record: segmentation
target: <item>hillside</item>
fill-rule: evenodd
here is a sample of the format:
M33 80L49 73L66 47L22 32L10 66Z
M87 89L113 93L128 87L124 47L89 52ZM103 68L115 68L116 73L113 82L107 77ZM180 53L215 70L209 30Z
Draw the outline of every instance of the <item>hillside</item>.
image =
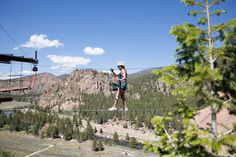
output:
M133 93L137 93L136 92L140 93L142 91L156 92L160 92L165 94L169 93L169 89L166 88L163 82L161 82L158 80L158 76L155 75L151 72L156 69L161 69L159 68L151 68L153 69L149 69L141 71L140 72L129 75L128 79L130 84L130 87L133 89L129 92Z
M59 79L64 80L67 76L68 78L69 74L65 74L57 76Z
M65 78L58 84L49 88L44 92L40 98L39 105L43 107L49 107L56 111L71 110L85 104L86 98L83 98L83 96L90 97L90 95L96 94L107 97L112 95L109 84L111 80L110 81L110 76L106 73L99 72L89 69L85 70L75 70ZM147 70L145 74L140 75L139 77L129 78L128 85L127 96L136 99L140 99L140 95L149 92L149 93L154 92L168 93L168 91L165 87L163 83L159 82L157 77L151 73L151 70ZM87 104L90 105L92 104Z
M99 72L92 70L75 70L69 75L59 84L57 86L53 86L45 91L40 98L39 105L44 107L48 106L54 109L55 110L70 110L75 107L78 107L83 104L83 102L81 96L83 94L97 94L99 93L107 96L111 95L110 89L109 86L109 78L107 74L105 73Z
M136 79L137 78L138 79L140 77L151 74L152 71L154 70L164 68L162 67L157 67L155 68L145 69L138 72L137 73L133 73L129 75L129 79Z
M32 77L29 76L20 78L12 79L10 83L10 80L0 80L0 89L8 89L9 87L9 82L10 84L10 88L15 88L20 87L21 81L22 79L22 86L25 87L31 87L30 91L25 91L25 93L33 92L36 93L41 93L48 89L50 87L61 82L61 79L50 73L39 73L41 74L37 74L35 79L35 83L32 82L34 82Z
M115 94L110 91L110 86L111 76L106 73L99 72L89 69L85 70L76 70L69 74L61 75L57 77L49 73L42 73L37 75L35 85L29 90L23 91L27 94L32 95L35 100L34 95L37 94L37 100L39 100L39 105L44 107L48 107L52 108L57 111L60 110L72 110L73 108L77 108L81 105L85 104L86 99L82 96L90 97L91 94L97 94L107 96L105 97ZM169 92L165 87L163 83L159 82L157 76L156 76L150 72L154 69L149 69L133 74L129 75L128 80L128 84L127 97L135 99L140 99L141 95L154 93L158 92L165 93ZM23 86L30 87L30 77L23 77L23 78L11 79L11 87L19 87L21 79L23 80ZM9 80L0 80L0 89L8 89L9 84ZM12 92L14 95L15 100L20 100L17 95L19 94L23 94L23 92ZM29 96L25 95L28 98L23 100L29 101ZM111 81L116 82L116 79Z

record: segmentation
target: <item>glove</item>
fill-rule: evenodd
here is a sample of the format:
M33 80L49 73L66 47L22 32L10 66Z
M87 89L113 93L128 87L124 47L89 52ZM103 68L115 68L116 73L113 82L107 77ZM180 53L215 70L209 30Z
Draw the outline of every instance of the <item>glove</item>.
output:
M115 70L111 68L110 70L113 74L114 71Z

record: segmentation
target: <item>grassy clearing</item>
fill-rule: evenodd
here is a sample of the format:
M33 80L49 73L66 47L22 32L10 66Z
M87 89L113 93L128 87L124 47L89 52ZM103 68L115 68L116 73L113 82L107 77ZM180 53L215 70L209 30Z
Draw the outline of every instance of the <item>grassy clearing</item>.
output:
M19 156L25 156L39 150L46 148L50 143L50 142L43 140L38 139L31 135L27 135L26 133L22 132L16 133L12 133L8 131L4 130L6 131L2 130L4 131L0 131L0 140L1 142L0 147L2 147L2 148L10 151L13 152Z
M82 143L65 141L60 139L53 139L55 140L47 139L43 139L37 138L31 135L29 135L24 132L12 132L5 130L1 130L0 133L0 147L1 147L5 150L7 150L15 153L17 156L22 157L43 149L51 145L55 146L35 156L40 157L45 157L43 156L52 157L63 157L94 157L98 156L103 157L122 157L126 155L124 154L129 154L126 156L130 156L141 157L150 156L150 154L146 154L141 150L133 150L125 147L119 146L105 146L105 151L101 152L93 152L91 149L92 143L93 142L89 141Z

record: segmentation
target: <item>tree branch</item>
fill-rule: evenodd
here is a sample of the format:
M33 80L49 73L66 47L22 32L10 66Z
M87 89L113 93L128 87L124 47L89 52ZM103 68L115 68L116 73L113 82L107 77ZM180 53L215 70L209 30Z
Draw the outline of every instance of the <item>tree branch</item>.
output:
M223 102L223 104L227 103L231 101L232 101L233 98L232 97L230 93L226 93L226 97L227 99L227 95L229 99Z
M223 104L225 104L231 101L233 99L231 98L229 99L228 100L223 102Z
M199 54L203 59L209 63L210 63L212 62L205 57L199 53Z
M176 147L173 142L169 134L165 128L164 126L164 131L167 136L168 139L171 144L171 145L176 151ZM182 157L182 155L178 155L181 157Z
M213 63L217 60L215 59L218 59L219 56L215 57L214 60L213 58L211 62Z
M233 130L235 129L232 129L226 132L222 135L218 135L218 139L219 138L226 135L230 134L235 131Z
M170 142L172 147L176 150L176 147L173 142L169 134L165 128L164 126L164 131L167 136L167 137Z
M216 32L220 30L223 26L222 25L220 26L214 30L212 31L215 32Z
M204 7L202 8L206 7L201 3L199 2L195 2L194 4L200 7Z
M212 2L209 6L210 7L220 2L219 0L216 0Z

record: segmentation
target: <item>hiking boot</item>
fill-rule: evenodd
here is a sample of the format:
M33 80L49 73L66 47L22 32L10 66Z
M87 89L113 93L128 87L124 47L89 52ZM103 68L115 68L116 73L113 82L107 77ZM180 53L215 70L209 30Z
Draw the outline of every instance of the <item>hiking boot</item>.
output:
M125 108L121 108L120 111L124 111L127 112L128 110L128 108L126 106Z
M116 111L117 109L117 107L113 107L115 106L112 107L107 110L112 111Z

